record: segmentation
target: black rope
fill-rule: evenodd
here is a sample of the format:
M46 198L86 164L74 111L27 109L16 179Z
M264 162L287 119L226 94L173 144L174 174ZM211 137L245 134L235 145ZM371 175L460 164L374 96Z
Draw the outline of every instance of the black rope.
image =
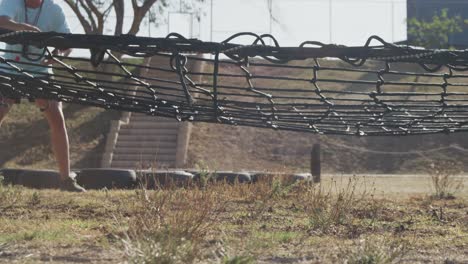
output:
M429 50L392 44L374 35L362 47L348 47L311 41L304 42L298 47L280 47L279 42L271 35L257 35L253 33L239 33L220 43L204 42L173 33L164 38L144 38L132 36L106 36L0 31L0 42L35 46L43 49L44 57L56 63L48 66L28 61L17 61L0 54L0 93L3 97L35 99L42 98L174 118L180 121L209 122L325 134L369 136L382 135L411 135L460 132L468 131L468 73L468 51ZM53 49L86 49L91 51L91 58L63 57L49 51ZM252 39L251 45L234 44L240 37ZM20 54L25 51L0 50L4 53ZM41 56L42 52L36 54L26 51L29 58ZM143 64L149 56L157 63ZM53 76L48 72L51 68L54 72ZM273 46L266 45L270 40Z

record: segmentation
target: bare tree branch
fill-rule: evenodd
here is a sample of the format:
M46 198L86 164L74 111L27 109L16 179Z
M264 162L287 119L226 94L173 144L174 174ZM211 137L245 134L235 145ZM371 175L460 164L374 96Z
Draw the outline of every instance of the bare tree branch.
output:
M92 26L93 32L96 30L97 26L96 20L95 19L91 11L87 5L82 1L84 0L79 0L76 2L80 3L81 6L85 11Z
M84 17L81 13L78 7L75 3L74 0L64 0L67 5L71 8L78 18L85 32L86 33L88 34L92 32L93 30L91 25Z
M85 0L89 7L89 8L98 19L99 19L100 16L102 16L102 14L93 2L93 0Z
M137 10L139 8L137 0L132 0L132 4L133 10Z
M158 0L145 0L145 1L141 8L145 15L150 9Z
M97 7L93 2L93 0L85 0L93 14L96 16L97 20L97 32L103 34L104 30L104 13L100 11Z
M105 9L103 13L103 16L106 20L107 16L111 13L110 12L114 6L114 5L113 1L107 8L108 9Z
M134 16L131 28L128 32L128 34L132 35L136 35L139 31L140 30L140 26L145 16L153 5L159 0L145 0L142 6L140 8L137 4L137 0L132 0L132 3L134 7Z
M114 5L114 9L116 17L116 23L114 33L116 35L121 35L123 32L123 27L125 12L124 4L124 0L113 0Z

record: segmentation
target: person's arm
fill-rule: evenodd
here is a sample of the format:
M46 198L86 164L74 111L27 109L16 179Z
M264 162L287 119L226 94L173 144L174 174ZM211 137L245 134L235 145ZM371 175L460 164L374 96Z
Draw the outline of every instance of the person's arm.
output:
M0 16L0 28L1 28L13 31L33 31L38 32L42 31L38 28L34 26L23 23L18 23L12 20L10 17L6 16Z

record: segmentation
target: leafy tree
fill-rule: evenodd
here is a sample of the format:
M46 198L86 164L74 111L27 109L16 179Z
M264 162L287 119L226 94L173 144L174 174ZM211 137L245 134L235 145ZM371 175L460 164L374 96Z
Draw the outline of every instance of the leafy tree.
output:
M139 32L141 24L146 16L149 16L152 23L158 22L158 13L169 7L170 3L176 2L180 4L182 11L195 11L195 13L201 13L197 4L205 1L203 0L191 0L187 1L181 0L63 0L73 11L79 20L86 34L103 34L105 25L109 26L107 18L111 13L115 13L116 22L113 26L114 35L126 34L135 35ZM124 24L130 22L131 26L128 32L123 32ZM131 10L128 9L128 3L126 7L124 2L131 2ZM125 21L129 16L131 21ZM128 10L131 15L126 14Z
M145 17L149 16L150 23L156 24L161 21L158 15L162 13L167 8L169 8L171 3L175 3L180 5L180 11L192 11L198 15L201 13L199 4L206 0L63 0L71 9L74 12L86 34L95 34L100 35L104 34L105 28L113 27L113 35L119 35L123 34L136 35L139 31ZM105 72L111 72L115 66L110 64L100 65ZM115 14L115 25L110 25L109 14ZM113 51L113 55L120 59L124 55ZM128 31L124 32L124 24L131 25ZM113 77L104 75L99 78L105 80ZM144 65L148 63L150 59L145 59Z
M468 20L465 20L459 15L452 17L449 16L448 9L442 9L439 13L435 13L431 21L420 20L416 18L412 18L408 20L408 35L412 45L422 46L428 48L450 48L449 41L449 36L454 34L463 32L464 25L468 24Z
M124 0L110 0L106 1L100 0L64 0L73 11L79 20L86 34L104 34L104 26L109 15L113 11L116 17L116 23L114 29L114 34L119 35L123 33L123 28L125 17L125 7ZM128 33L134 35L138 33L141 24L144 18L151 9L151 7L158 2L163 6L167 6L167 0L131 0L131 4L133 13L132 25Z

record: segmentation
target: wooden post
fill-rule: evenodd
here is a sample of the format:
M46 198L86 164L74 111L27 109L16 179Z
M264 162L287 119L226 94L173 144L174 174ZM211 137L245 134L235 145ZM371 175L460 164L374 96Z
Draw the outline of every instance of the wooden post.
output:
M320 183L321 181L321 147L319 143L315 144L314 144L312 149L311 156L311 172L313 179L314 183Z

